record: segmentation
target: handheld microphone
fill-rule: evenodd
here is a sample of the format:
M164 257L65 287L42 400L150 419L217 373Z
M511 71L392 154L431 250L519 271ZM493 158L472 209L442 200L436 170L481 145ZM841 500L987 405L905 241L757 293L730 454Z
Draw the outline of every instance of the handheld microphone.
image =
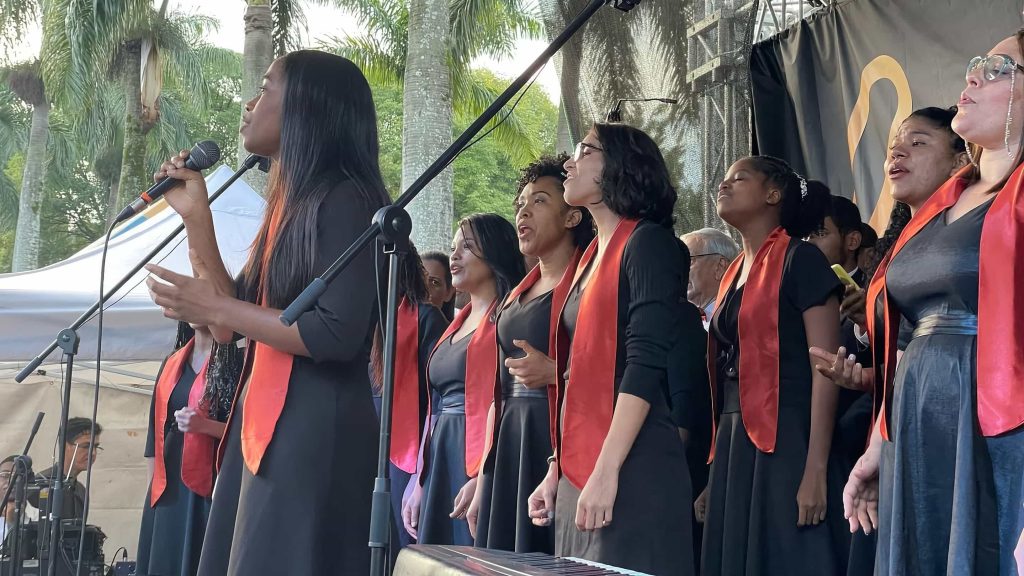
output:
M114 222L115 224L123 221L135 215L152 203L181 181L169 177L165 177L150 188L119 213ZM191 170L200 171L211 167L220 160L221 152L219 146L211 139L195 144L190 151L185 167Z

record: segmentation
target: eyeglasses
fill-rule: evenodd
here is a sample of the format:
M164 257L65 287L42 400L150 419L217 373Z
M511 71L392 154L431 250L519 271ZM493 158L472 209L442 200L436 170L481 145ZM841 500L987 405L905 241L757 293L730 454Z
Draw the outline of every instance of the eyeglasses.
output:
M4 480L8 480L12 478L12 472L8 471L2 471L4 472L0 472L0 479Z
M725 257L718 253L712 252L710 253L705 253L693 255L690 256L690 264L691 268L696 262L696 259L703 257L710 256L714 256Z
M578 162L583 156L583 151L587 148L599 151L603 151L603 148L581 141L576 145L572 159L573 158L574 162Z
M92 444L90 443L78 444L76 442L75 447L87 452L91 451L95 452L99 451L103 451L103 447L99 444Z
M1015 69L1024 72L1024 67L1015 62L1013 58L1008 55L1002 54L994 54L987 56L977 56L971 59L967 67L966 76L969 78L972 73L978 70L981 70L986 81L993 81L1010 75Z

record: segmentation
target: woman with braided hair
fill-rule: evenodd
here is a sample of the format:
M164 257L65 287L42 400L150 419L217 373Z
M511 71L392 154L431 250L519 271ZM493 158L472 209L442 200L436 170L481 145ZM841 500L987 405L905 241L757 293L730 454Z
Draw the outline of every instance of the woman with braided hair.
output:
M145 455L150 465L151 478L142 520L137 560L139 575L188 576L196 574L210 507L216 464L216 444L223 435L244 359L244 351L234 343L217 344L208 327L179 322L174 351L162 364L153 393Z
M830 197L819 189L813 189L781 159L755 155L732 164L719 188L717 206L720 217L739 231L744 249L721 281L717 308L711 319L708 361L713 383L713 399L720 414L712 452L713 459L706 496L702 573L708 576L738 576L751 574L828 575L842 572L829 528L824 524L828 497L827 473L838 389L825 377L813 372L807 352L809 344L834 348L838 345L840 284L821 251L799 239L821 229Z

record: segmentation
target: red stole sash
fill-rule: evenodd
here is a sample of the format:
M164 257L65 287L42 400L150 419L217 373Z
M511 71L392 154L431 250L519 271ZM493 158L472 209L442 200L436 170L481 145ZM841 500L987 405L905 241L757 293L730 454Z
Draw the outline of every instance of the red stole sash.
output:
M214 477L213 471L216 445L216 440L209 435L191 432L184 433L181 476L184 484L197 495L207 498L212 496ZM205 394L206 380L210 360L209 357L198 374L189 396L188 405L204 416L208 416L208 406L204 406L202 400Z
M581 256L581 251L577 249L568 263L561 278L552 291L552 297L549 330L548 357L556 357L556 349L558 345L557 335L560 328L560 315L566 301L575 276L576 268ZM527 275L510 293L503 304L502 309L506 308L523 294L529 291L541 277L540 266L536 265ZM500 421L501 411L500 379L495 392L494 402L495 406L495 421L493 425L493 436L489 439L493 441L496 436ZM557 410L557 384L548 385L548 393L549 415ZM556 368L556 381L561 379L561 370ZM557 439L552 436L552 446L557 446Z
M418 307L403 297L398 310L397 320L392 411L391 450L390 459L395 466L408 473L414 473L416 469L422 422L420 418L419 319Z
M640 221L623 218L617 226L581 297L570 354L571 362L569 381L556 396L562 398L563 415L561 437L558 446L559 465L566 478L581 490L592 473L610 426L614 409L618 330L618 304L621 262L628 240ZM596 254L599 242L596 238L583 254L566 294L576 285ZM559 329L555 331L560 343L556 347L556 354L567 348L567 335L561 324L562 309L558 311ZM557 423L560 413L556 410L551 413L552 422ZM556 365L564 365L564 361L556 361Z
M150 494L150 506L155 507L166 488L167 483L164 450L166 424L169 399L184 369L185 363L190 360L195 341L193 337L188 343L169 355L158 377L154 390L154 447L155 451L154 468ZM205 387L206 364L193 382L190 389L190 398L199 390L200 396ZM183 462L182 467L184 472L186 462L183 453Z
M242 417L241 448L245 464L252 474L257 474L263 457L271 441L287 395L294 357L261 342L253 341L253 352L251 369ZM283 201L274 206L262 257L261 306L267 306L266 293L269 261L279 228L283 209Z
M977 412L982 435L991 438L1024 425L1024 287L1024 169L1022 165L1016 169L993 201L984 219L980 240L976 385L977 393ZM969 168L965 168L939 188L912 218L889 253L879 265L869 287L867 298L867 322L871 339L881 338L882 344L874 346L876 379L882 383L882 399L875 409L881 419L880 430L884 438L890 439L886 413L896 368L896 351L900 313L888 295L885 274L891 259L926 225L956 203L967 184L963 177ZM881 332L876 324L877 302L880 297L883 308L883 323Z
M780 374L779 309L780 292L785 259L791 239L782 228L778 227L769 235L756 254L745 284L738 317L738 333L740 353L738 370L739 382L740 412L749 438L760 451L771 454L775 449L777 433ZM717 297L715 314L719 313L728 293L742 269L743 257L742 252L731 264L721 282ZM717 394L717 345L714 336L709 336L707 358L713 410ZM716 432L713 424L709 463L714 459Z
M470 477L476 477L481 466L484 447L492 433L488 429L487 416L497 383L497 353L496 326L492 318L499 302L495 300L489 307L472 336L467 349L465 384L466 437L465 446L466 473ZM443 343L460 329L472 310L472 303L463 307L439 339L432 352L431 357Z

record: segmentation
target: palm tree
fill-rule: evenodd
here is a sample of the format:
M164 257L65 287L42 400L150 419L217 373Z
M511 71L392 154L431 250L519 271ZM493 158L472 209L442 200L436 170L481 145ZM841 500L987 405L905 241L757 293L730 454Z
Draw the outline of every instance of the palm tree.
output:
M123 94L124 110L121 169L116 189L119 200L113 195L108 205L115 207L129 201L142 190L148 187L151 173L146 167L147 134L157 125L164 111L160 107L164 100L161 96L165 86L178 86L193 106L203 107L209 98L209 86L205 80L204 63L221 56L222 52L214 49L203 40L207 32L216 29L216 22L209 17L166 12L168 0L164 0L158 11L146 2L134 7L139 13L132 13L131 3L122 4L126 9L119 13L112 11L105 17L115 19L110 23L98 22L97 30L108 30L107 47L98 53L110 55L95 64L119 80ZM181 126L179 148L188 144Z
M517 0L455 0L450 3L421 0L349 0L343 3L359 20L366 31L363 35L327 39L322 47L353 60L375 86L404 87L402 189L406 188L452 143L453 115L477 116L496 99L499 93L473 78L469 63L478 55L502 56L510 54L518 34L539 35L540 28L530 11ZM423 249L446 249L450 244L454 208L452 196L452 173L449 167L426 187L410 207L413 223L413 241ZM512 113L494 130L493 135L513 162L524 165L537 157L540 147L528 137L526 129Z

